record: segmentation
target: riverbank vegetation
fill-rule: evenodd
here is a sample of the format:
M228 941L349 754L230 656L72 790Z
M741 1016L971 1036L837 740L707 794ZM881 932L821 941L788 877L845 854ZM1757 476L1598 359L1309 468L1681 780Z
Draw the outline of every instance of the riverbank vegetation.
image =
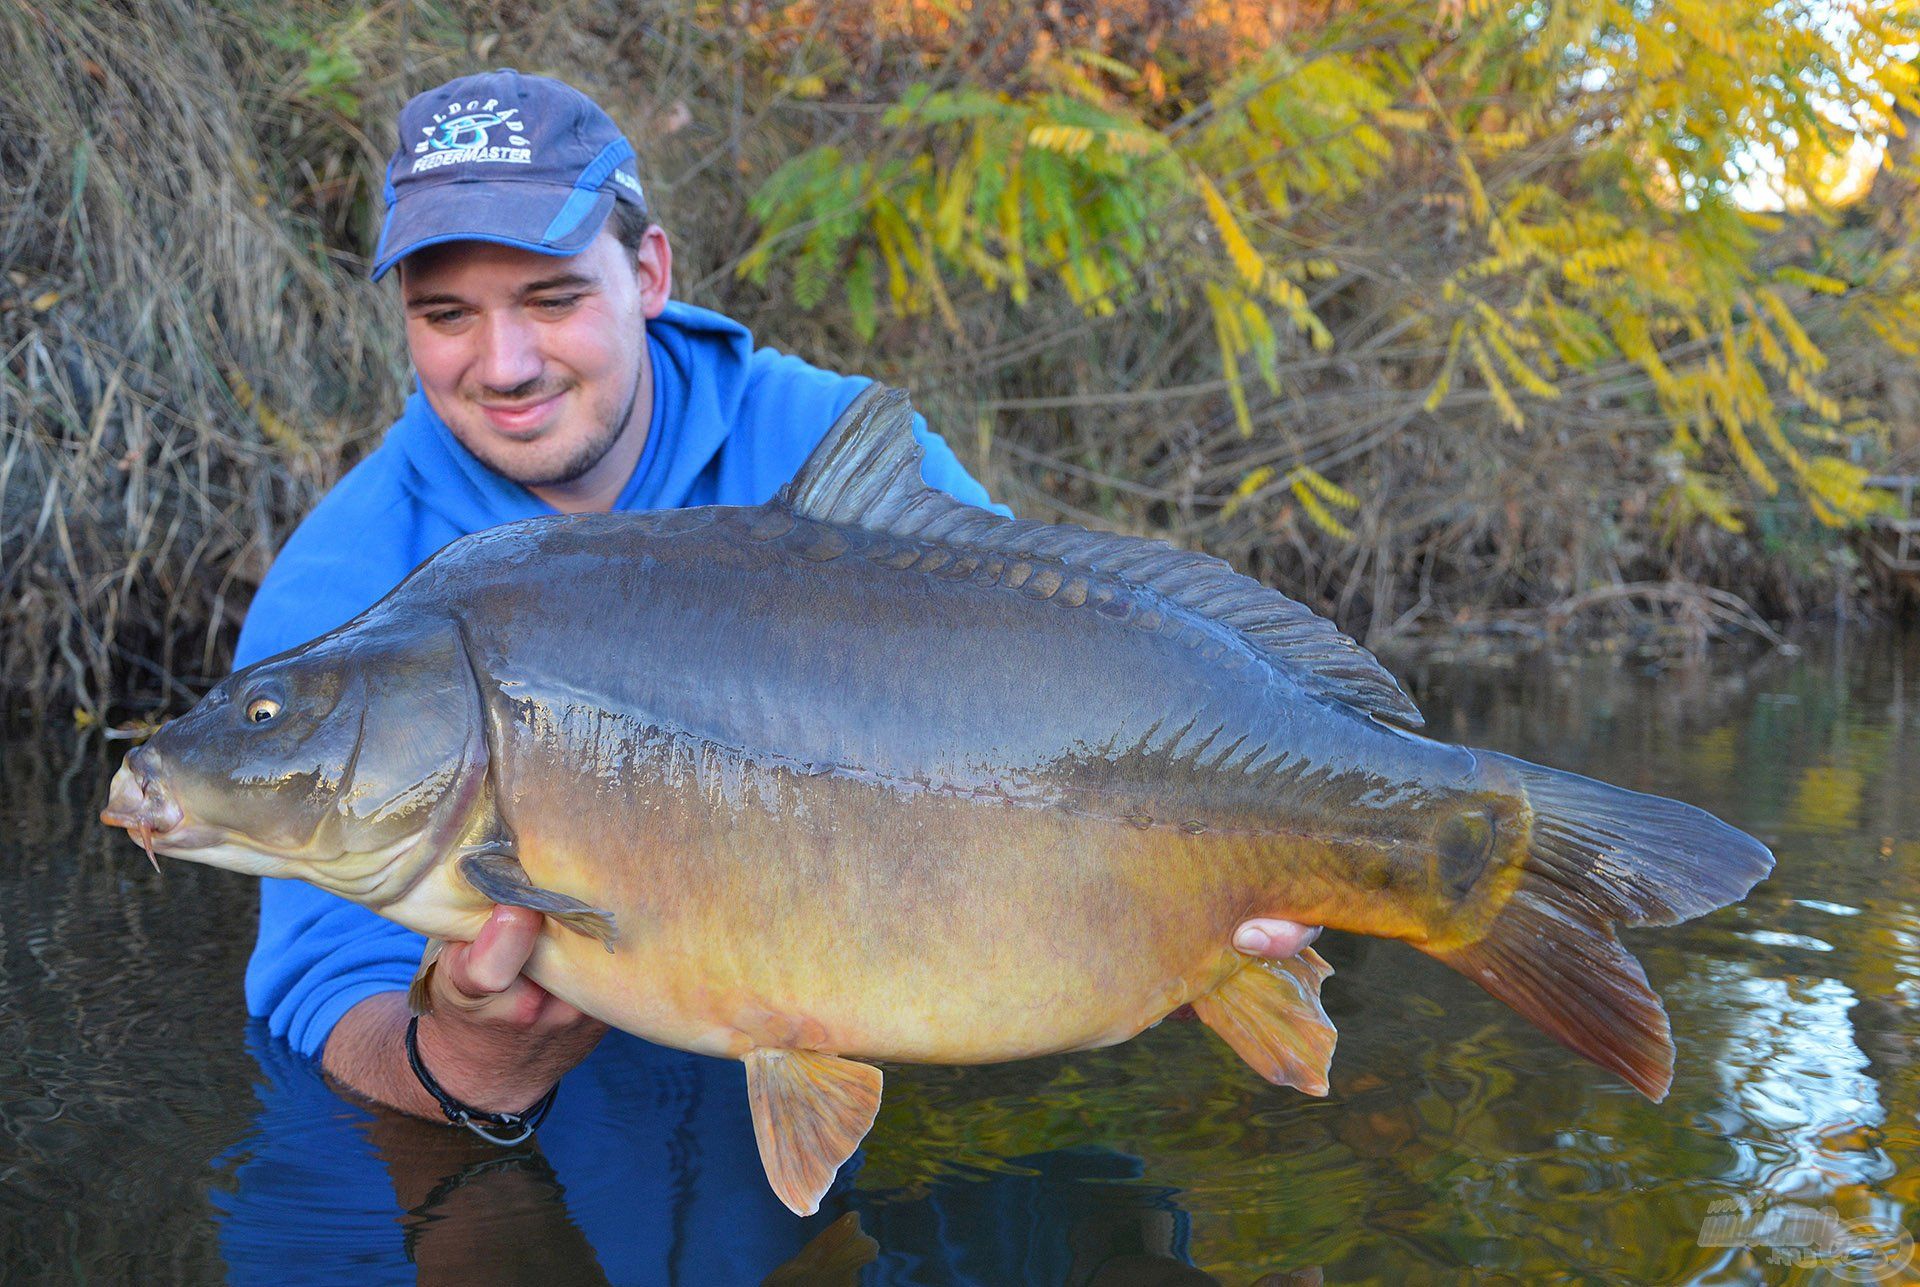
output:
M1574 1L1267 5L1224 0L787 0L516 3L26 0L0 22L0 681L22 702L107 710L183 698L223 668L250 591L293 522L377 437L405 390L404 352L391 299L364 280L395 111L409 93L483 65L511 65L566 77L605 103L635 138L656 214L675 236L679 296L747 320L764 342L905 385L990 487L1022 513L1160 534L1229 557L1373 642L1476 623L1556 630L1625 610L1704 633L1884 601L1861 551L1859 525L1887 503L1867 477L1920 464L1920 301L1911 127L1917 119L1914 6Z

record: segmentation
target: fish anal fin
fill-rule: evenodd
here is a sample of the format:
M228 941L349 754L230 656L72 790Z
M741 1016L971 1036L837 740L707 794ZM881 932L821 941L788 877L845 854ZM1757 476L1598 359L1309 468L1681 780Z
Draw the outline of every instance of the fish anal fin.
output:
M768 507L824 523L844 525L938 547L959 555L1024 562L1056 572L1046 581L1058 587L1066 569L1156 595L1167 605L1232 634L1315 697L1344 703L1405 728L1419 728L1424 721L1417 707L1370 652L1306 606L1239 573L1219 559L1156 540L1085 529L1077 526L1017 520L958 501L924 483L911 403L903 391L874 384L859 394L831 427L791 482L782 488Z
M1191 1002L1195 1013L1264 1078L1278 1085L1291 1086L1316 1097L1327 1095L1329 1066L1337 1035L1319 1000L1320 985L1333 969L1310 947L1283 961L1251 959L1211 992Z
M858 1212L849 1211L836 1220L804 1247L791 1259L775 1269L762 1282L761 1287L851 1287L858 1282L860 1269L879 1258L879 1243L861 1229Z
M467 854L459 860L459 871L471 886L494 903L525 908L543 913L572 931L597 940L611 953L617 938L616 921L611 912L592 906L577 898L533 885L518 860L509 854L495 851Z
M438 960L446 945L442 939L431 938L427 941L421 962L409 987L407 995L410 1014L414 1017L421 1017L431 1012L431 980Z
M795 1214L813 1215L840 1168L872 1127L881 1099L883 1077L878 1067L820 1052L760 1047L745 1056L752 1121L764 1168L774 1192Z

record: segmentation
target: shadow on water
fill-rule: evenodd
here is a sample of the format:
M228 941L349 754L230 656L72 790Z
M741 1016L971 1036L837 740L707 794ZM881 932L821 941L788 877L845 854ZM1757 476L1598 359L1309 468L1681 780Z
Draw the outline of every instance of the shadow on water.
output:
M860 1166L807 1222L780 1209L759 1175L739 1067L613 1038L571 1078L535 1144L512 1151L340 1099L306 1063L245 1018L239 991L257 900L252 881L180 863L155 878L134 848L94 823L113 753L44 739L0 745L0 1258L9 1279L325 1282L696 1282L1129 1284L1437 1281L1469 1274L1707 1283L1871 1280L1834 1257L1872 1231L1893 1251L1920 1218L1920 640L1876 637L1654 677L1608 661L1426 661L1403 667L1440 737L1485 745L1704 805L1774 845L1780 868L1745 904L1691 925L1629 937L1671 1010L1680 1053L1672 1096L1657 1107L1573 1058L1457 976L1397 944L1330 936L1327 1007L1342 1033L1330 1097L1320 1102L1265 1086L1199 1024L1172 1022L1114 1050L987 1068L898 1068ZM1854 1243L1808 1246L1837 1223L1854 1230Z

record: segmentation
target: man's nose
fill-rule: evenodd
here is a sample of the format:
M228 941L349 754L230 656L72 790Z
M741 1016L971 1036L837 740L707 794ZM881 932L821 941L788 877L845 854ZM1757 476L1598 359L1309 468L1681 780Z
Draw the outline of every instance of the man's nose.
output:
M516 389L538 378L543 368L532 327L510 313L498 313L488 318L482 332L478 376L481 383L493 390L503 391Z

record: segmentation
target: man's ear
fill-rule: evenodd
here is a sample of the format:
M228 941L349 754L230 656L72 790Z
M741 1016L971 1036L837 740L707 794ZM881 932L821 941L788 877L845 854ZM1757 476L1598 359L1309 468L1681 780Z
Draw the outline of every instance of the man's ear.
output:
M648 227L635 254L636 273L639 281L643 316L649 319L658 318L671 297L672 277L672 253L670 243L664 229L655 224Z

